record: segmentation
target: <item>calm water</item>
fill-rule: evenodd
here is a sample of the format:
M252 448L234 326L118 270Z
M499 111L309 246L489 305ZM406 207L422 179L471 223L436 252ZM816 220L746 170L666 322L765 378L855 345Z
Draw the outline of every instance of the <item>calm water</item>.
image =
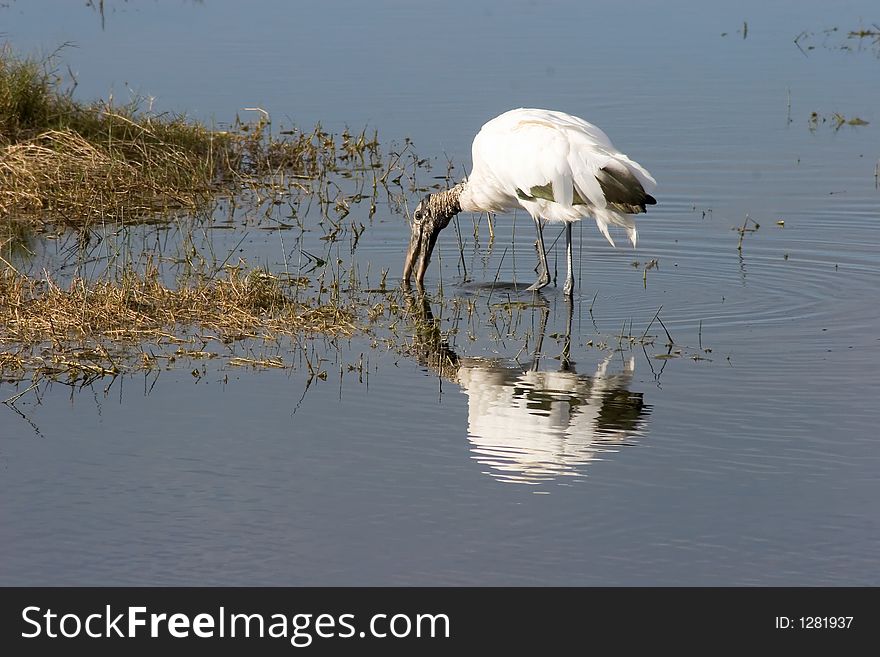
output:
M470 140L485 120L513 106L545 106L586 116L657 177L659 205L641 218L639 247L611 249L591 224L575 229L577 285L572 305L552 286L536 301L513 286L535 275L529 217L498 216L494 244L487 244L484 218L476 241L471 216L460 217L467 277L452 228L443 234L429 276L435 314L448 341L415 338L410 355L371 345L371 339L318 344L328 376L309 385L305 367L255 373L214 361L183 368L75 389L55 384L0 410L0 584L291 584L880 585L880 412L875 401L880 393L880 198L875 173L880 155L880 47L846 36L880 19L875 3L750 2L702 11L690 3L515 3L461 2L248 3L209 1L202 3L107 3L105 21L80 3L18 1L0 9L0 33L21 52L50 52L62 43L81 98L151 95L158 109L181 110L222 124L255 105L302 126L375 127L384 140L414 139L419 154L469 167ZM368 223L352 263L396 284L408 235L404 219L384 207L372 222ZM243 256L277 269L285 265L277 233L247 227L212 233L219 250L242 244ZM660 317L682 353L664 360L666 335L656 321L649 330L658 339L645 349L617 336L643 334L662 305ZM809 125L811 113L862 118L867 126ZM746 216L761 224L736 249ZM38 245L35 268L57 245ZM429 364L440 353L451 363L440 372ZM24 388L1 384L3 399Z

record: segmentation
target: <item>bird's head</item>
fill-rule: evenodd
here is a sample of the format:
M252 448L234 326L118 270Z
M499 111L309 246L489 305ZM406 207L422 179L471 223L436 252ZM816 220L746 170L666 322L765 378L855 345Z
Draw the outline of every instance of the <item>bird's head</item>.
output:
M453 193L454 189L449 191L426 195L416 207L413 213L410 244L407 253L403 273L404 284L408 285L414 270L417 287L421 289L423 285L423 279L440 231L448 225L452 217L459 212L458 195Z

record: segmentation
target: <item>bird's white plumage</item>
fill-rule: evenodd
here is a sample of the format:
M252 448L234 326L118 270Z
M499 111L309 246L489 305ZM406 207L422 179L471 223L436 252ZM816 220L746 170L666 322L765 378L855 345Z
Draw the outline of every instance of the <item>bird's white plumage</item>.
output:
M522 108L509 111L487 122L474 139L472 149L473 167L459 202L463 210L475 212L497 212L523 207L536 219L560 222L573 222L592 215L605 238L614 245L607 226L614 225L624 228L635 247L637 234L633 216L609 205L597 178L599 170L627 171L639 181L645 192L650 193L657 187L654 178L640 165L615 148L606 134L596 126L577 117L558 111ZM552 199L534 197L531 190L548 186L552 191Z

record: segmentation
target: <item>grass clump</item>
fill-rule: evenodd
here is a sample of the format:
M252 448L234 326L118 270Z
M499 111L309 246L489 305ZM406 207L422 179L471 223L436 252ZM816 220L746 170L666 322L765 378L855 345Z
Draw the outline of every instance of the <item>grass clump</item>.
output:
M70 103L69 95L57 93L59 81L44 66L32 59L16 59L7 45L0 48L0 139L7 143L16 141L31 134L41 126L47 126L56 121L59 114L64 113L62 106Z
M264 270L229 265L215 278L202 277L174 288L164 283L156 268L149 263L142 273L129 266L116 280L89 281L76 277L63 287L48 275L40 279L19 274L8 268L0 273L0 378L19 381L27 371L45 376L80 370L107 375L151 365L155 357L146 355L163 351L163 346L187 342L187 334L196 333L203 350L207 344L223 347L248 338L270 341L307 334L350 336L356 331L354 314L335 303L293 292L288 284ZM218 353L198 351L214 357Z
M6 146L0 154L0 216L20 216L69 223L87 223L104 219L116 220L142 218L147 215L172 209L194 210L210 199L210 187L206 177L205 162L194 159L192 153L168 143L145 144L143 138L148 134L144 128L140 137L125 142L127 150L141 149L140 158L128 157L110 144L100 145L69 129L46 131L31 139Z
M293 297L279 278L263 270L246 271L241 267L227 267L216 279L200 278L188 285L174 287L164 284L155 268L149 267L144 274L128 268L118 281L102 280L92 282L77 277L62 288L49 276L37 279L6 269L0 274L0 341L20 344L55 343L108 338L138 342L147 337L163 335L179 326L196 326L212 332L225 341L241 336L255 336L262 333L268 336L291 335L307 332L350 334L353 330L344 310L332 304L318 302L301 295L298 300Z
M103 101L87 104L76 101L52 67L54 58L41 61L16 57L8 45L0 47L0 218L28 218L33 220L83 224L92 220L133 218L170 209L194 210L209 200L219 175L237 158L230 156L235 140L227 133L209 130L205 126L178 116L161 115L139 110L137 100L119 108Z
M55 56L44 60L18 58L7 44L0 47L0 219L25 219L31 222L82 225L97 221L141 221L158 213L183 211L190 214L211 208L210 202L219 194L232 196L247 188L262 197L291 192L312 193L313 188L279 183L291 180L323 180L328 173L348 175L382 167L377 137L368 138L365 133L333 135L316 126L311 132L294 129L273 132L268 113L255 107L259 117L253 121L236 120L230 130L216 130L183 116L144 110L138 98L123 106L103 101L83 103L73 98L72 89L63 89L62 78L54 70Z

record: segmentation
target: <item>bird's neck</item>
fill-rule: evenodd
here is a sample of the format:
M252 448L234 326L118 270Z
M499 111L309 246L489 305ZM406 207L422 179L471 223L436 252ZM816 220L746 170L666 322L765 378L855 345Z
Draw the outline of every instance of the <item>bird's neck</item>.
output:
M444 217L447 223L450 218L462 211L462 207L460 198L465 190L465 182L457 184L450 189L432 194L429 198L429 202L431 211L434 216Z
M473 197L472 190L467 180L458 183L453 189L458 189L458 198L460 209L460 211L480 213L484 211Z

